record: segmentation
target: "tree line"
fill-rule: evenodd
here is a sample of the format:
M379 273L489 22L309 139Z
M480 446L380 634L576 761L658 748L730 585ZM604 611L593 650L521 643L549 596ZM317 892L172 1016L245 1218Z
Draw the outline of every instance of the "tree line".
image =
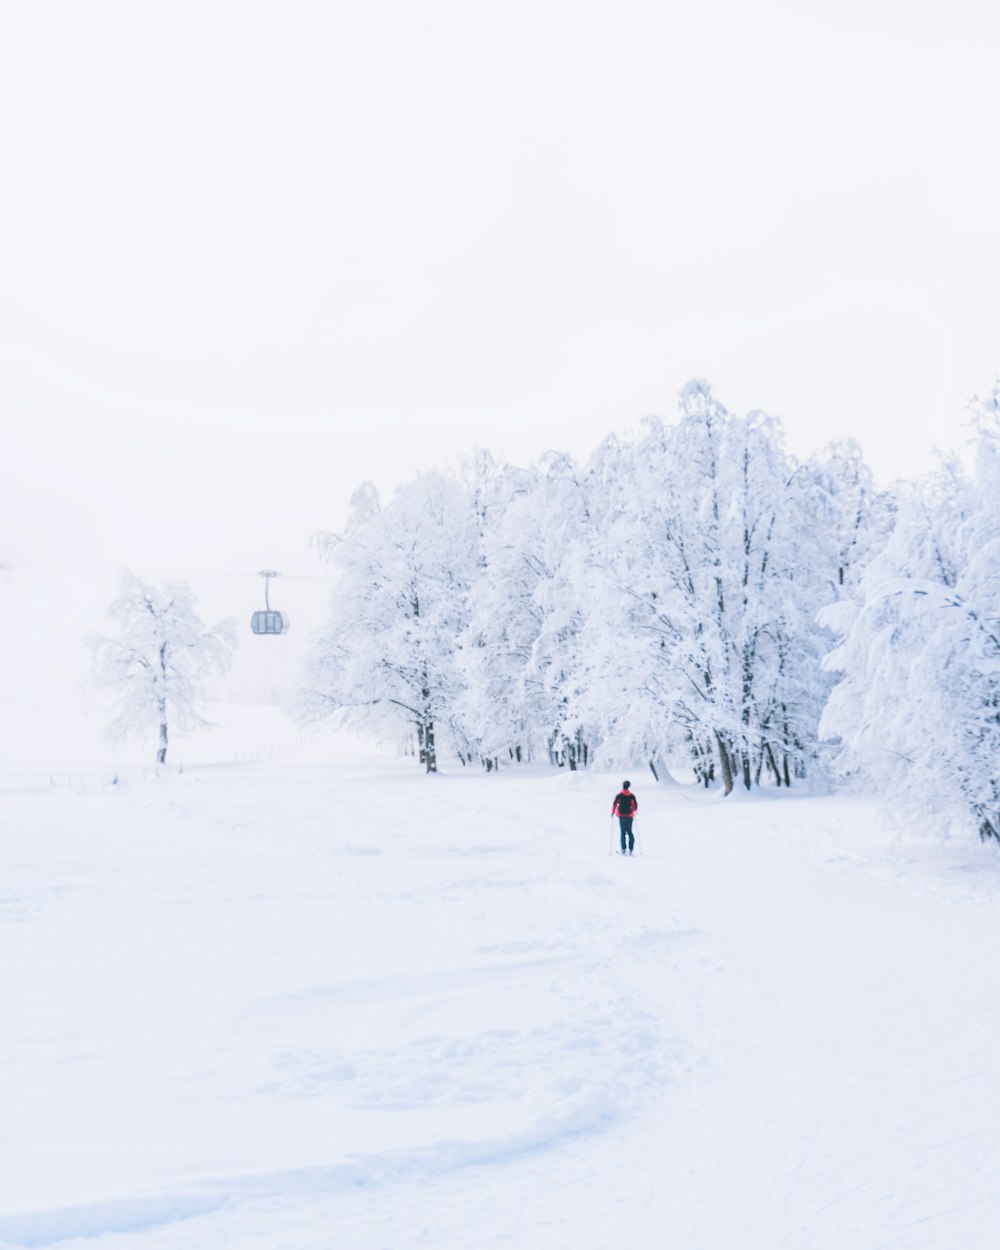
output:
M636 439L608 438L583 466L554 453L530 471L496 463L488 452L479 451L462 473L422 472L383 503L369 483L356 493L346 531L320 539L338 572L330 617L309 666L302 708L402 745L410 739L425 769L434 771L443 750L489 768L540 757L573 769L599 757L605 764L645 761L657 777L682 762L706 786L792 785L820 761L819 720L835 680L823 663L834 637L817 613L854 595L869 562L891 534L896 510L894 497L877 489L856 445L840 444L801 464L785 451L779 422L758 411L741 418L728 412L702 381L684 387L676 424L648 418Z
M335 571L329 616L309 654L296 709L303 720L332 720L412 752L429 773L446 757L490 771L538 759L571 769L646 764L658 780L683 771L708 788L790 787L804 779L860 778L916 819L971 829L1000 842L1000 387L974 407L972 471L948 458L923 481L878 490L856 444L842 441L801 462L786 452L780 422L761 412L730 414L701 380L682 389L676 421L647 418L632 438L608 437L583 465L553 452L529 469L500 463L480 450L457 472L421 472L383 502L370 482L356 490L344 532L316 538ZM205 629L183 584L156 589L127 574L113 611L119 636L92 638L96 681L115 699L117 732L158 733L158 759L166 758L168 707L176 725L197 724L201 676L226 667L233 640L229 625Z

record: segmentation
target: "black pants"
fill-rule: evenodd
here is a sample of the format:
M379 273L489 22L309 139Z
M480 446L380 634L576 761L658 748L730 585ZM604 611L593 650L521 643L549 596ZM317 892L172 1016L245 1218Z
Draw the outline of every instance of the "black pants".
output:
M626 836L628 839L628 849L630 853L634 847L634 838L632 830L634 816L619 816L620 827L621 831L621 849L623 853L626 851Z

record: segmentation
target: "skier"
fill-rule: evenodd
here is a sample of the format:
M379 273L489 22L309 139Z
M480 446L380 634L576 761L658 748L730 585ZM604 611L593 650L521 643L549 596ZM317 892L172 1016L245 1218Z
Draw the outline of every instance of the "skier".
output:
M633 818L638 806L635 796L630 790L630 782L627 780L622 783L622 789L616 796L613 803L612 816L618 815L621 834L621 853L632 855L634 849ZM626 837L628 841L628 846L626 851Z

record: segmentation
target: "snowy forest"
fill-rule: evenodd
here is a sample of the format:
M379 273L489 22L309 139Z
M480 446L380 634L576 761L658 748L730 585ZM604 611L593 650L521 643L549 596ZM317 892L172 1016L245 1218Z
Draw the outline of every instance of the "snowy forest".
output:
M729 792L853 778L869 784L899 809L1000 841L1000 388L973 406L973 469L946 457L928 479L877 490L857 444L843 441L802 462L785 451L781 423L763 412L733 415L700 379L683 387L675 423L648 417L632 439L609 436L584 465L554 453L529 470L500 463L484 449L456 472L422 472L384 502L370 483L357 489L345 531L316 536L337 574L329 618L311 650L299 704L303 719L331 719L412 752L429 773L446 757L489 770L541 759L569 769L644 765L659 782L681 775Z

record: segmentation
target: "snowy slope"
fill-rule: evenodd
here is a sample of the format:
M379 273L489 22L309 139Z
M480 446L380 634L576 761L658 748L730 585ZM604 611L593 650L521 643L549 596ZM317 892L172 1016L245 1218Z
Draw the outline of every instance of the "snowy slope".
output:
M187 768L182 775L1 791L4 865L0 905L0 990L6 1009L0 1040L0 1245L45 1247L81 1237L88 1250L258 1248L681 1247L685 1250L875 1250L989 1246L1000 1215L998 999L990 936L1000 889L1000 859L977 846L892 841L865 802L841 798L727 799L637 781L643 856L610 856L610 803L621 777L524 772L422 776L413 764L324 740L268 761Z

